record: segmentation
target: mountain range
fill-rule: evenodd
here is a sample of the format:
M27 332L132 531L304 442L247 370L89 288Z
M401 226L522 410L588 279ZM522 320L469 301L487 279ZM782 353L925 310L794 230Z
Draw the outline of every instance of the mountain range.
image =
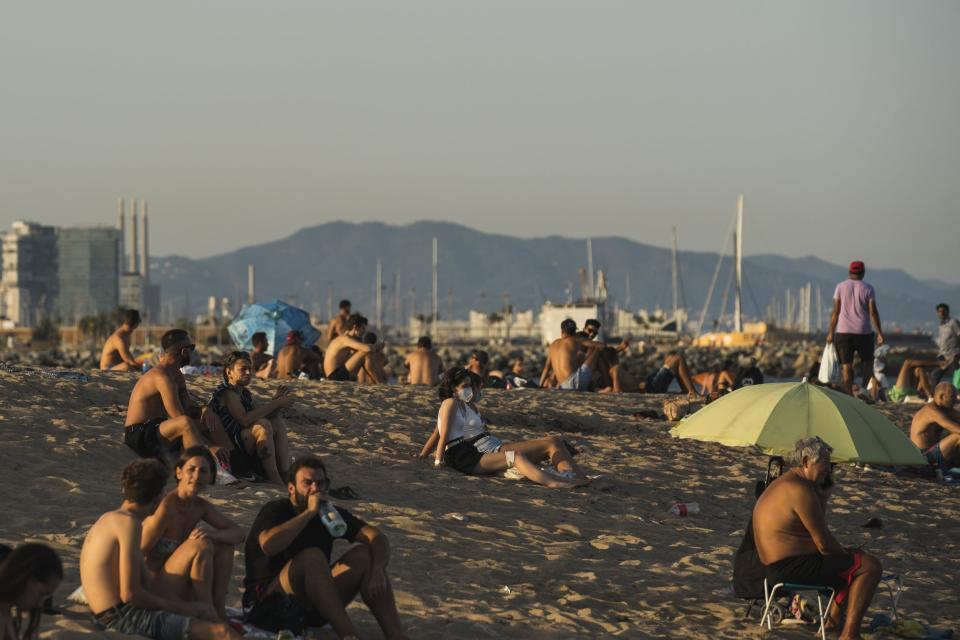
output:
M579 296L578 268L587 266L586 240L553 236L525 239L481 232L458 224L425 221L401 226L373 223L332 222L305 228L281 239L201 259L172 256L151 258L151 280L161 285L164 315L181 318L206 311L209 296L246 300L247 264L255 265L256 299L280 298L326 317L330 300L335 311L339 298L351 299L355 309L374 319L377 259L382 265L382 308L384 323L412 313L429 314L432 285L432 238L438 239L440 317L466 317L468 308L492 313L509 304L516 310L537 309L546 301L560 303ZM595 269L605 271L609 297L623 308L672 308L671 250L612 236L591 239ZM846 276L846 267L814 257L794 258L759 253L744 258L744 317L762 319L778 304L783 314L787 289L795 292L806 283L812 283L811 314L816 314L816 290L820 288L824 318L828 316L834 286ZM908 330L933 327L937 302L960 303L960 285L918 279L898 269L871 269L869 264L865 279L876 287L881 320ZM717 265L718 253L679 251L681 295L691 319L698 319ZM732 259L724 257L706 323L718 316L731 279ZM731 294L725 306L729 314L733 305Z

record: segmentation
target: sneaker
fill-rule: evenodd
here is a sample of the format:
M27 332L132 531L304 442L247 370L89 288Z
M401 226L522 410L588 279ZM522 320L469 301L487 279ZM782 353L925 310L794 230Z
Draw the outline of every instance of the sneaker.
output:
M239 482L238 478L233 475L224 465L220 464L217 472L215 484L218 485L228 485L235 484Z

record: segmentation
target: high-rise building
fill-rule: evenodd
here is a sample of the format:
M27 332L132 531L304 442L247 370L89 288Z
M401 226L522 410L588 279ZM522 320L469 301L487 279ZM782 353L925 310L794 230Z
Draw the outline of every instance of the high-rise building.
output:
M120 232L112 227L88 227L84 228L61 228L57 230L57 249L59 257L58 274L59 285L57 310L61 323L74 325L81 317L113 312L119 304L119 288L118 275L120 260Z
M0 279L0 314L17 326L31 326L54 315L58 284L56 231L54 227L16 220L8 232L2 234L2 275Z

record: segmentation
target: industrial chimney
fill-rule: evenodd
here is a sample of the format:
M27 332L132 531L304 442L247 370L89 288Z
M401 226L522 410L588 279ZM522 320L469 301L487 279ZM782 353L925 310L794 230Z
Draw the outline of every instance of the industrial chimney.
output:
M247 304L254 304L254 294L255 278L254 267L252 263L248 265L248 275L247 298Z
M123 198L118 198L117 205L119 240L119 245L118 249L119 257L119 269L122 274L124 264L126 263L125 245L125 211L124 207L125 203Z
M146 200L140 200L142 231L142 238L140 256L140 273L143 278L144 284L149 283L149 256L148 233L148 205Z
M138 208L138 204L136 199L131 198L131 230L132 236L130 245L129 264L128 272L132 273L138 273L138 219L137 214Z

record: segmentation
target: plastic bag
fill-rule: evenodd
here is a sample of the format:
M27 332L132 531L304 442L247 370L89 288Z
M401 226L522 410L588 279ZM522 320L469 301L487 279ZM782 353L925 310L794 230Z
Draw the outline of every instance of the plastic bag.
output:
M841 371L836 349L833 343L826 343L822 356L818 378L822 384L839 384L841 381Z

